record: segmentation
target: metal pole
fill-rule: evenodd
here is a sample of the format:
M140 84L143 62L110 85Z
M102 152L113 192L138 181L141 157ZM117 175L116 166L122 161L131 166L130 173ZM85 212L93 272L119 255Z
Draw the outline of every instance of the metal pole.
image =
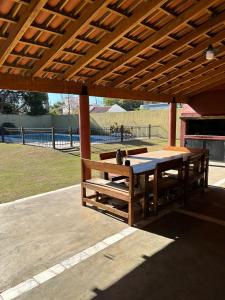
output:
M52 146L54 150L55 148L55 129L56 128L52 127Z
M21 134L22 140L22 144L25 145L25 140L24 129L22 125L21 127Z
M72 148L73 147L73 143L72 132L72 128L70 125L69 129L70 143L70 147Z
M151 137L151 124L149 124L149 140Z
M4 135L4 127L2 127L1 130L1 134L2 142L4 143L5 142Z
M123 142L124 134L124 127L122 124L120 129L121 137L121 142Z

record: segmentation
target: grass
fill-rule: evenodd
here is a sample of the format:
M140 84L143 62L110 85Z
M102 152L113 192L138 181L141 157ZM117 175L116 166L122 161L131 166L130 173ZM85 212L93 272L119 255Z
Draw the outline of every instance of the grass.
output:
M26 146L14 144L8 144L0 143L0 152L1 156L0 163L0 180L1 186L0 203L4 203L25 197L45 192L76 184L80 182L80 157L76 155L65 154L55 150L31 146ZM113 151L119 148L124 149L142 147L146 146L151 150L156 150L161 148L166 144L166 140L156 140L146 141L138 140L131 142L125 142L122 144L106 144L92 145L92 159L98 159L98 154L101 152Z

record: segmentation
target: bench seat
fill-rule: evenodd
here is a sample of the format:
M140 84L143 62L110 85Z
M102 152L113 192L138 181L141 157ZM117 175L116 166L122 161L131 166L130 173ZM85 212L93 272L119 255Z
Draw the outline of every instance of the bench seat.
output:
M91 178L93 179L89 179L84 182L83 181L83 186L91 190L108 195L112 197L117 197L119 192L120 196L120 199L125 201L128 202L130 201L129 188L125 183L121 183L113 182L112 181L101 178ZM144 193L139 189L134 187L134 197L137 197Z

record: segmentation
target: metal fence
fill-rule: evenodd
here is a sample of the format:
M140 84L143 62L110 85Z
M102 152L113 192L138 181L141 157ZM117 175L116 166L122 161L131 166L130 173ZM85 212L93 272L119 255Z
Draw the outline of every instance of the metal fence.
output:
M7 143L18 143L52 148L57 149L64 149L76 147L79 149L80 144L79 139L79 129L72 129L71 127L67 129L53 128L8 128L4 127L1 128L0 141ZM165 138L167 134L158 126L124 126L122 125L117 127L91 128L91 143L94 144L115 143L119 143L127 141L131 141L135 139L149 139L153 137Z

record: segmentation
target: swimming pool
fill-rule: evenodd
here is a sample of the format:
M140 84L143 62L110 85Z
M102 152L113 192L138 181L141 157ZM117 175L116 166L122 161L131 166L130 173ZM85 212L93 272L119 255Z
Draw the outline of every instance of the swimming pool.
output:
M52 145L52 134L49 132L45 132L41 133L25 133L24 136L25 144L36 145L40 146L51 147ZM120 141L121 138L120 135L114 135L116 134L112 135L91 135L91 143L94 144L112 142ZM61 148L70 146L71 142L70 138L71 138L69 134L57 133L55 133L55 144L56 146ZM4 135L5 142L12 143L22 143L22 137L21 133L16 134ZM80 136L77 134L73 134L72 137L72 142L73 146L79 146L80 140Z

